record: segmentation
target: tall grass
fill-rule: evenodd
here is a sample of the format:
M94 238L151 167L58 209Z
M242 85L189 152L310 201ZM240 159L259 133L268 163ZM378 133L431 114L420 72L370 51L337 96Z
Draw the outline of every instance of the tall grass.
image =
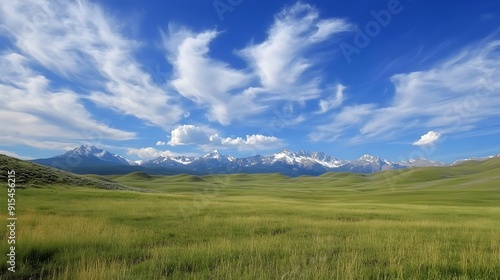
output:
M246 195L234 195L244 184L236 183L221 190L200 207L197 199L192 198L198 186L183 191L151 194L78 188L71 189L58 187L18 190L18 268L15 275L6 272L6 262L0 265L2 279L270 279L500 279L500 207L491 204L461 205L461 197L455 198L456 206L451 198L444 198L447 204L440 203L439 195L425 205L412 203L413 195L398 194L398 203L389 195L385 203L382 195L373 190L374 197L368 197L362 192L351 192L350 196L363 198L345 201L346 196L336 196L322 187L308 186L315 196L300 199L300 193L287 196L277 187L250 187L253 181L246 178L248 189L241 191ZM6 242L2 242L2 251L7 251ZM185 209L190 215L184 215L180 209ZM2 237L8 233L3 229Z

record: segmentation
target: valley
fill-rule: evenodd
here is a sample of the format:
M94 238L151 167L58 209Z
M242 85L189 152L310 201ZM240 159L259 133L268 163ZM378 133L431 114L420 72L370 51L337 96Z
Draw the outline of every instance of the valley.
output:
M500 277L500 203L500 160L495 158L484 161L470 162L450 167L429 167L382 172L370 174L328 173L321 176L288 177L280 174L241 174L200 176L187 174L167 176L135 172L124 175L76 175L2 156L0 163L2 170L10 166L17 168L16 174L24 183L20 184L16 194L18 199L18 264L17 277L51 279L382 279L495 279ZM40 173L49 174L42 182ZM2 279L9 279L9 274L2 274ZM1 271L7 271L5 262ZM57 179L65 175L64 182Z

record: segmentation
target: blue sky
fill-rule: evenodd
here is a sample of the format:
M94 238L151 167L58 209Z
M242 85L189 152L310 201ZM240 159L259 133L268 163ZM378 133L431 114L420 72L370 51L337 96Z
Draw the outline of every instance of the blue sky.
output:
M353 159L367 153L393 160L421 157L444 161L500 153L500 3L496 1L422 1L417 0L363 1L288 1L232 0L106 1L21 0L1 2L0 7L0 75L1 112L0 152L23 158L50 157L82 144L91 144L136 160L165 155L201 155L214 148L235 156L273 153L281 149L322 151L341 159Z

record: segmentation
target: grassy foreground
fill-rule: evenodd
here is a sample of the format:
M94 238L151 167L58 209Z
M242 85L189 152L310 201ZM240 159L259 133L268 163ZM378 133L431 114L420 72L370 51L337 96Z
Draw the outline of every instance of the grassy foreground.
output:
M93 177L98 180L113 180L123 185L154 191L149 193L126 190L107 190L54 184L37 188L18 189L17 265L15 274L9 273L5 261L0 265L2 279L386 279L500 279L500 160L493 160L448 168L427 168L367 175L345 174L328 174L318 177L287 178L280 175L234 175L197 177L188 175L165 177L135 173L123 176ZM4 238L0 250L7 253L7 245ZM2 227L2 237L7 236L6 228ZM6 216L3 210L1 218L5 221Z

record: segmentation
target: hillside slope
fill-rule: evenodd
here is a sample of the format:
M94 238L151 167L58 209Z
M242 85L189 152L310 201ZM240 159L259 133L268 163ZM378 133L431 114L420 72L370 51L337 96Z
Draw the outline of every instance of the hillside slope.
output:
M185 194L208 199L237 196L257 196L261 197L300 200L359 202L398 203L423 204L432 205L500 205L500 158L495 158L480 162L471 162L449 167L425 167L394 170L370 174L340 173L327 173L321 176L311 176L289 177L279 174L230 174L195 176L184 174L172 176L157 176L147 177L134 174L114 178L115 181L128 186L145 188L160 192Z
M41 187L51 185L63 185L70 186L91 187L112 190L140 190L133 188L127 187L116 182L101 180L81 175L78 175L53 168L17 159L4 155L0 155L0 181L7 183L8 171L15 170L16 187L20 188L35 187Z

